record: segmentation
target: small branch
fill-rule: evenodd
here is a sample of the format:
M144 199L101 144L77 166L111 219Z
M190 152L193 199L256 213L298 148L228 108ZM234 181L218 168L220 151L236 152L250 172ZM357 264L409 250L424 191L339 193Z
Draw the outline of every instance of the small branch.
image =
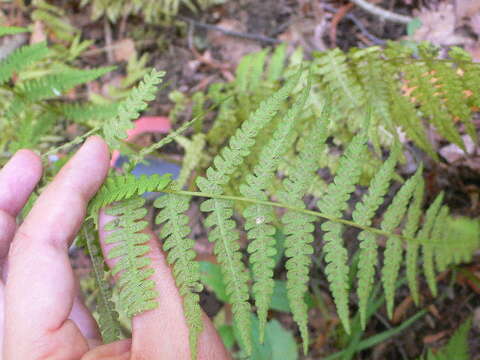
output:
M407 24L413 20L411 17L394 13L379 7L370 3L365 0L349 0L364 10L385 20L398 23Z
M189 23L196 27L202 28L210 30L218 31L230 36L242 38L266 43L275 44L280 43L283 41L269 37L261 35L248 33L239 32L227 29L214 25L202 23L187 17L182 16L178 16L179 19Z
M349 20L353 22L364 36L374 43L378 45L383 45L387 42L385 40L377 37L369 32L360 20L356 18L353 14L349 13L346 13L344 17L344 18ZM336 13L339 9L334 7L327 4L323 4L323 8L328 11Z

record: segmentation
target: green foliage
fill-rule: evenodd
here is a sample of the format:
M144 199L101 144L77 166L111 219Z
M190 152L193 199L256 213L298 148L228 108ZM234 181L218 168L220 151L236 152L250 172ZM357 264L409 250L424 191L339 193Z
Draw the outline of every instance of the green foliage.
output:
M185 156L184 154L181 170L177 181L180 188L182 188L187 182L192 172L198 165L202 157L203 150L205 145L205 134L195 134L191 140L181 136L177 136L175 139L185 150Z
M254 204L247 207L243 213L246 221L245 226L250 243L248 247L249 256L254 282L253 289L260 325L260 341L263 342L263 335L267 319L267 314L274 288L273 273L275 262L273 257L276 253L274 236L275 228L272 224L274 217L273 211L264 205ZM246 184L242 184L239 189L241 194L246 197L267 200L268 198L265 192L275 176L275 172L282 156L289 148L293 140L291 134L299 114L302 110L310 90L310 85L303 90L303 95L286 114L284 120L280 122L268 143L262 149L258 164L253 168L253 173L246 176Z
M299 326L304 346L304 353L308 352L308 325L307 306L304 299L308 289L309 271L313 249L310 244L315 240L312 234L315 217L290 210L281 218L286 236L285 245L285 255L288 259L285 266L287 270L287 294L294 319ZM294 170L284 181L284 191L279 193L279 198L283 203L287 203L301 209L306 207L302 198L308 191L317 170L315 157L311 154L321 154L327 135L327 127L330 115L331 104L326 104L323 113L312 126L307 133L303 147L293 165Z
M157 85L161 82L165 72L153 69L150 74L146 74L142 82L132 90L128 97L119 105L117 116L104 124L103 131L106 142L114 149L118 148L121 140L127 137L127 130L133 128L131 121L139 117L139 112L143 111L147 106L147 101L151 101L155 98L155 94L157 90Z
M480 73L480 66L472 61L468 53L459 48L454 48L449 51L447 59L441 59L437 49L425 44L418 45L415 50L391 41L385 48L373 47L362 49L352 49L344 54L339 48L314 54L313 60L302 59L303 55L298 50L289 59L289 64L285 64L286 52L284 45L276 48L269 60L264 51L246 56L240 61L234 82L213 84L206 94L206 99L218 104L219 99L231 96L231 100L221 105L213 126L207 135L208 147L214 153L258 105L262 101L279 88L279 78L288 78L298 71L299 64L311 65L313 72L312 82L313 86L305 109L298 124L298 132L306 124L312 122L322 111L322 98L331 97L333 119L328 128L337 144L347 145L363 125L361 118L366 109L372 109L368 138L378 154L382 146L388 148L403 135L434 158L439 159L426 133L433 128L443 138L463 147L462 134L468 134L476 142L476 137L473 117L480 107L480 88L476 80ZM380 163L373 153L366 162L363 185ZM294 158L294 151L285 155L283 167L289 170ZM328 166L334 173L339 163L330 157ZM297 89L287 105L292 105L301 94Z
M89 253L92 265L92 269L99 294L97 298L97 311L99 315L99 327L101 331L103 341L106 343L110 343L120 339L121 329L118 319L118 314L115 309L115 305L112 300L112 291L105 277L103 257L101 255L101 251L97 240L96 242L91 235L92 230L90 229L84 228L85 243Z
M393 176L395 165L398 159L400 149L397 145L393 150L390 156L384 163L371 181L368 192L361 201L357 203L352 214L353 221L364 226L370 226L376 212L383 202ZM358 282L357 294L359 299L359 310L361 318L362 327L364 328L366 324L366 315L368 300L373 287L375 276L375 267L377 263L378 253L378 247L375 235L367 231L363 231L358 235L359 243L359 259L357 276Z
M191 0L108 0L82 0L81 7L91 3L92 9L92 18L97 19L103 16L107 16L110 21L115 22L122 17L130 15L137 15L141 14L144 19L148 22L158 22L162 20L168 19L177 14L181 6L185 6L194 11L198 10L194 4L198 4L202 10L210 6L223 2L225 0L202 0L194 2Z
M21 148L51 148L55 133L61 129L60 125L67 117L62 110L70 106L61 96L75 87L96 79L113 69L112 67L84 70L71 67L57 59L57 49L47 48L46 43L42 42L36 44L23 46L9 54L0 63L0 89L2 96L0 103L0 150L13 152ZM75 104L77 113L90 106L87 101ZM18 33L19 29L14 28L11 32L8 27L2 29L3 34ZM111 116L116 113L113 107L105 116ZM45 142L47 135L50 140Z
M140 195L146 192L161 191L170 183L170 174L164 175L163 176L155 175L147 176L143 175L138 178L131 174L127 174L125 175L109 176L95 196L89 203L88 211L89 217L96 221L99 214L99 210L107 205L117 201L125 200L133 196Z
M426 357L422 357L418 360L448 360L452 359L459 360L470 360L471 358L469 352L468 337L472 324L472 320L468 319L458 328L445 346L441 348L438 352L432 352L430 349Z
M286 290L290 308L304 342L304 351L308 352L308 307L304 300L308 287L315 220L322 219L323 243L326 266L325 271L340 318L348 333L350 326L350 296L354 282L350 281L350 254L345 245L343 233L346 226L360 229L358 236L349 236L349 249L358 240L357 294L359 302L359 326L365 327L368 316L368 306L379 258L384 258L380 278L384 291L388 314L392 315L396 285L402 262L406 258L407 276L414 298L419 298L416 286L419 259L423 259L423 270L431 289L435 294L435 263L444 266L466 260L479 243L478 235L473 231L460 232L461 228L442 205L442 194L432 203L422 222L424 186L421 163L414 175L405 181L396 194L390 191L396 178L395 169L401 153L401 146L396 142L388 159L376 169L363 198L355 202L352 196L360 185L364 161L371 155L367 145L370 128L376 109L363 113L363 131L354 136L341 155L336 173L316 205L319 211L307 210L303 197L307 195L328 148L326 144L335 119L333 99L322 100L322 111L314 123L304 122L302 116L310 103L310 76L303 78L300 70L281 87L259 105L235 131L225 146L214 158L204 177L197 177L196 182L200 192L181 191L178 183L173 183L165 190L169 178L146 178L133 185L133 177L123 176L121 181L111 178L90 205L91 211L118 199L149 190L168 192L154 204L161 209L156 222L163 224L160 234L184 301L185 316L190 328L190 341L194 357L201 325L198 292L201 288L199 267L195 262L194 241L188 238L190 231L186 214L191 196L203 196L209 198L201 203L200 210L208 214L203 224L208 230L208 239L212 242L222 276L223 299L231 303L235 327L246 355L253 351L249 280L239 242L240 236L237 224L233 219L236 204L243 201L243 217L239 222L249 241L247 249L253 277L252 293L258 315L258 334L260 343L268 326L266 320L275 286L274 276L275 256L278 247L273 236L278 225L286 235L285 248L287 279ZM293 151L292 169L280 183L276 177L282 168L282 156ZM462 256L450 255L442 264L441 257L457 245L446 241L452 233L458 234L458 243L463 245ZM305 81L300 97L287 109L289 98ZM232 181L240 171L246 171L241 186ZM279 207L285 208L286 212L280 219L274 210ZM375 216L382 218L378 227L371 227ZM386 238L384 251L379 251L378 242ZM299 137L299 121L304 135ZM157 148L163 144L162 140L152 146ZM260 135L270 134L266 141ZM154 185L155 181L161 182L160 188ZM269 202L270 197L281 202Z
M4 84L7 81L11 78L14 72L18 72L24 68L35 62L40 60L48 54L48 49L45 42L41 42L36 44L24 46L16 50L4 60L0 64L0 85Z
M106 244L116 244L108 253L108 259L119 258L112 269L112 275L119 275L116 285L120 290L120 301L128 317L132 317L140 313L157 307L155 282L149 278L155 271L149 267L151 260L146 255L151 248L146 244L151 236L140 232L146 228L148 222L140 220L147 214L147 209L143 207L145 200L139 197L132 198L115 203L112 207L106 210L106 214L116 217L104 226L104 230L112 232L104 239Z
M375 278L383 287L388 315L392 315L397 280L404 260L408 282L413 299L419 301L417 278L422 271L433 295L437 292L435 274L450 265L470 260L472 252L479 246L478 221L450 217L441 193L424 214L424 186L421 163L410 179L401 179L394 171L403 154L396 128L403 130L416 145L434 156L433 148L425 134L431 124L443 138L463 146L457 123L461 121L467 134L474 137L471 119L479 104L478 67L460 49L451 49L449 59L440 61L435 50L422 45L414 52L392 43L386 49L370 48L343 53L338 49L315 55L312 61L303 60L301 51L295 51L286 66L286 46L277 47L270 58L266 50L243 58L233 83L213 85L206 94L198 93L193 101L195 118L158 142L136 153L131 150L124 174L112 173L89 205L84 238L85 246L91 257L100 295L97 302L102 333L107 342L119 338L118 322L98 245L93 234L100 209L113 204L106 212L115 218L104 227L109 233L105 242L116 245L105 256L116 261L111 273L118 278L119 304L130 317L157 306L155 285L151 279L148 238L142 231L146 228L144 200L138 196L146 192L166 192L153 205L160 210L155 222L161 226L159 234L183 301L186 322L189 327L192 359L196 357L199 337L203 325L199 294L202 289L200 265L195 261L194 245L187 214L192 196L205 198L199 208L207 216L203 223L212 244L222 279L221 299L232 304L235 333L245 355L258 356L265 351L272 356L277 348L275 337L281 335L293 355L291 338L273 321L268 321L269 310L291 311L299 329L305 353L309 350L308 305L309 272L315 247L321 246L315 232L322 229L325 272L340 319L347 332L364 328L370 315L371 294ZM90 130L60 148L78 143L90 133L102 131L111 148L124 150L128 146L123 142L134 120L153 98L164 73L155 71L145 74L143 82L119 103L72 103L58 98L62 93L105 74L112 68L82 70L60 65L39 73L36 67L50 59L52 52L42 43L18 49L0 63L0 87L4 96L0 102L1 150L14 151L22 146L47 150L46 155L58 152L45 137L64 124L76 123ZM127 172L146 155L175 139L185 148L184 166L177 182L172 182L169 175L135 177ZM280 285L273 274L284 252L277 233L285 233L286 282L282 285L289 304L274 303ZM211 103L218 107L217 116L205 135L200 132L211 123L205 120L202 105ZM354 292L358 298L359 314L352 327L350 323L350 298ZM178 135L193 123L195 132L191 139ZM78 40L69 54L73 59L83 46ZM352 227L358 230L358 235L349 235L347 244L343 231ZM113 10L122 8L123 2L103 1ZM248 244L244 253L240 240L240 231L245 232ZM43 11L60 16L57 10L42 3ZM385 147L392 150L384 162L379 155ZM258 318L252 315L250 295L254 301ZM366 194L358 200L359 186L365 186ZM0 27L0 34L16 33L18 29L6 30ZM376 269L379 259L384 259L377 278ZM181 190L187 181L190 189L198 192ZM395 194L396 182L404 183ZM202 174L188 182L191 174ZM248 259L251 275L244 264Z
M157 224L164 224L159 236L164 240L163 247L164 251L168 253L167 262L173 266L173 271L180 293L183 298L185 318L189 327L190 341L190 347L192 359L196 359L198 337L203 328L202 313L199 303L199 297L198 293L203 289L200 279L199 262L194 262L195 254L193 247L195 242L191 239L187 237L191 230L188 225L189 219L184 213L189 209L189 197L181 195L171 194L167 194L155 200L155 207L161 209L156 219ZM178 190L178 184L173 183L169 186L174 190Z

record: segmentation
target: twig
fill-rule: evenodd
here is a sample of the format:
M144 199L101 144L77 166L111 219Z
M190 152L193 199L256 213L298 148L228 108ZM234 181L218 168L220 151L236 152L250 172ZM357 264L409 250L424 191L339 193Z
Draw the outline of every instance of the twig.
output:
M378 45L383 45L387 42L385 40L377 37L369 32L360 20L357 19L354 14L348 13L343 17L353 22L364 36L374 43ZM328 11L337 13L338 9L334 7L327 4L323 4L323 8Z
M179 19L189 23L196 27L217 31L221 32L227 35L257 41L267 43L274 44L283 43L280 40L265 36L257 34L246 33L230 30L214 25L202 23L190 18L182 16L178 16Z
M107 18L105 18L104 21L104 29L105 41L106 45L105 47L107 55L107 59L110 64L114 62L114 57L112 49L112 31L109 22Z
M400 23L407 24L413 20L411 17L404 15L397 14L384 9L370 3L365 0L350 0L350 1L366 11L383 19L388 21Z
M349 4L341 6L338 10L334 15L331 21L331 26L329 34L331 44L333 47L337 47L336 46L337 28L338 24L345 16L348 12L354 5L353 3L349 3Z

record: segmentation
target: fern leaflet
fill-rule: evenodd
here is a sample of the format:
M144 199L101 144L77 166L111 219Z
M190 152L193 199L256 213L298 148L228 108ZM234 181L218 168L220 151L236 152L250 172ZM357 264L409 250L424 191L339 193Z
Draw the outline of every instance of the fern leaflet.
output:
M117 244L108 252L108 259L120 258L111 270L113 275L120 274L117 284L120 290L119 298L127 316L132 317L142 312L156 308L158 304L156 300L157 294L154 281L148 278L154 273L154 269L149 267L151 260L146 255L151 248L146 244L149 240L149 235L141 232L149 224L145 221L140 220L146 215L147 211L143 206L146 200L140 197L133 197L133 198L115 203L112 207L106 210L106 214L117 217L105 225L105 231L112 231L105 239L105 243L110 244Z
M341 218L343 212L348 206L347 202L359 179L361 172L361 163L366 151L366 135L363 133L356 136L348 146L340 161L339 169L333 181L328 187L327 194L316 203L321 212L336 218ZM325 232L324 239L324 247L326 267L325 271L327 276L339 315L341 321L348 334L350 331L348 301L348 294L349 288L348 277L349 269L347 264L348 256L346 248L343 246L342 233L342 224L331 221L327 221L320 226Z
M383 202L384 198L389 188L389 184L392 179L400 150L399 146L395 146L390 156L384 163L371 181L368 192L364 197L362 201L357 203L352 215L353 220L358 224L363 225L370 226L375 213ZM358 235L359 245L359 259L357 276L358 278L358 284L357 293L359 301L359 309L362 327L365 328L366 324L366 316L368 301L373 288L375 268L377 261L377 241L375 235L367 231L363 231Z
M151 73L145 75L143 81L135 88L131 92L127 98L119 105L118 114L116 117L105 123L103 130L106 142L113 148L117 149L120 145L119 141L127 137L127 131L133 127L131 121L138 118L140 112L146 109L148 101L154 100L158 84L160 84L165 73L165 72L152 69Z
M92 264L92 268L99 293L97 307L97 311L99 315L99 326L104 343L110 343L120 339L121 329L118 319L118 314L115 309L115 305L112 301L112 292L108 283L105 278L103 259L101 255L101 251L98 244L94 240L90 234L92 229L88 229L84 228L84 233L85 241L90 257Z
M444 193L442 192L437 197L427 211L424 224L418 235L419 240L422 246L422 251L424 259L423 266L425 276L431 292L436 297L436 285L433 261L432 244L429 243L432 236L432 230L434 230L436 224L436 220L442 212L441 209ZM439 219L444 221L447 214L444 209L441 219Z
M388 316L391 318L393 313L395 283L397 279L402 258L402 241L395 235L387 237L386 247L384 253L384 264L382 270L382 280L386 299ZM419 183L422 173L423 168L420 166L414 176L408 179L393 199L391 203L384 214L384 218L381 224L381 229L391 234L400 224L407 210L410 200L415 193L415 190Z
M422 207L425 184L424 180L420 178L416 187L412 202L409 207L407 215L407 221L402 234L410 239L414 239L419 226L422 213ZM417 271L418 263L417 265L419 243L415 240L409 240L406 245L406 272L409 288L414 301L418 306L419 302L419 296L417 280Z
M285 242L285 255L288 259L285 266L287 273L287 296L294 319L299 327L303 342L303 350L306 355L309 345L307 304L303 301L308 289L309 269L313 248L310 244L314 239L313 234L315 217L293 211L287 211L282 220L286 237ZM282 202L290 204L300 208L306 208L302 200L316 175L317 165L317 158L311 154L321 154L328 134L327 129L330 117L331 104L327 101L321 114L307 133L303 146L293 166L293 172L283 182L285 191L279 193L279 198Z
M156 219L157 224L164 224L160 233L161 238L164 239L163 249L168 253L167 260L169 264L173 266L173 271L181 296L183 296L184 310L187 323L189 327L190 346L192 359L196 359L198 337L203 328L202 313L199 303L199 293L203 288L200 280L199 263L194 261L195 255L193 248L195 241L187 237L191 230L188 224L189 219L184 213L188 210L190 197L182 195L170 194L166 194L156 200L154 205L161 210ZM170 187L178 190L178 184L172 183Z
M205 221L206 226L213 227L209 235L209 240L215 243L214 249L222 268L228 294L232 302L233 312L247 353L251 353L250 324L250 306L247 301L249 297L247 283L248 277L241 259L238 241L239 235L235 228L235 223L231 218L233 214L233 209L230 201L219 199L209 199L202 203L201 210L205 212L212 212ZM298 82L300 71L297 75L288 81L280 90L260 104L259 109L253 113L241 126L230 139L229 143L213 161L215 167L207 168L206 177L197 178L197 184L202 192L220 195L224 192L223 187L228 183L230 176L250 153L250 149L255 143L255 137L258 133L277 113L285 100Z
M39 43L22 47L16 50L0 63L0 85L4 84L5 82L9 80L14 73L19 71L33 63L40 60L46 56L49 51L44 41Z
M273 273L275 262L273 258L276 254L274 234L276 230L272 223L275 217L272 209L263 205L251 205L244 210L243 214L246 220L245 227L250 242L248 249L254 281L253 290L259 321L260 342L263 343L263 339L269 307L274 286ZM240 193L246 197L266 200L267 196L265 192L273 180L279 163L284 152L286 152L294 139L291 135L299 114L302 110L310 91L310 82L304 89L302 95L290 109L283 120L279 124L270 140L262 149L258 163L253 170L253 174L247 174L246 183L239 186Z

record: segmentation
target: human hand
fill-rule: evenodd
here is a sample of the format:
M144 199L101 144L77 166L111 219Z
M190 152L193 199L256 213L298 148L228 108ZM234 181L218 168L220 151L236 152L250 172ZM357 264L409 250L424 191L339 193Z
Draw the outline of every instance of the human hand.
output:
M20 150L0 172L0 266L2 279L0 285L0 332L3 347L0 359L7 360L55 359L76 360L137 360L190 359L188 332L182 309L182 299L178 292L170 269L152 234L150 242L152 266L156 271L152 277L156 284L159 295L157 308L134 317L132 321L132 339L122 340L109 344L101 345L99 332L95 321L80 299L77 285L68 256L68 249L82 223L88 202L105 179L109 165L108 147L100 137L91 137L82 147L41 194L26 219L17 229L16 218L39 180L42 172L41 161L32 151ZM230 359L228 354L208 317L204 315L204 330L199 338L198 359ZM106 221L106 215L100 218L101 228ZM102 248L105 252L103 240L106 234L101 233Z

